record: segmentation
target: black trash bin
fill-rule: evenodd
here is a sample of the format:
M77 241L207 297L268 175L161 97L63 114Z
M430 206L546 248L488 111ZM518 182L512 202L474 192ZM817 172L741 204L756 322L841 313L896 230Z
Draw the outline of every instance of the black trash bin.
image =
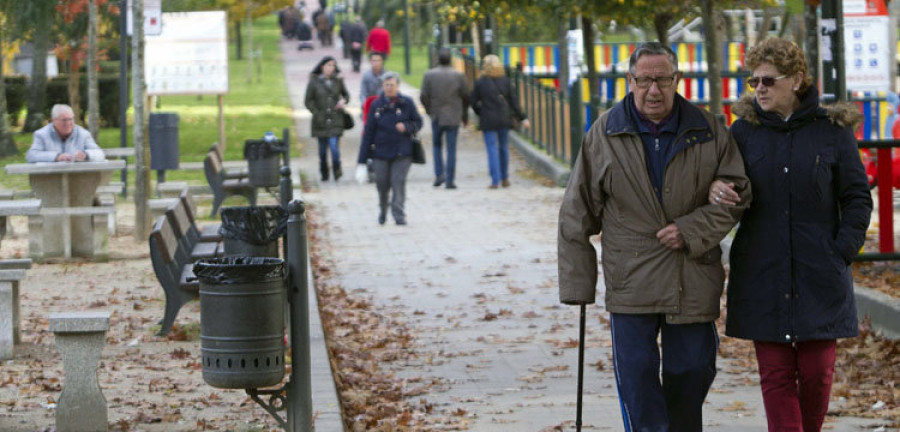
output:
M281 156L284 151L284 147L282 141L274 138L270 140L260 139L250 139L245 141L244 152L244 159L248 161L248 180L252 186L265 188L278 187L280 179L280 170L279 164Z
M281 206L271 205L267 206L228 207L221 210L222 223L219 229L219 234L223 236L224 244L224 251L227 256L250 256L279 257L278 238L284 235L287 225L287 213Z
M283 259L263 257L226 257L199 260L192 268L200 283L202 377L212 387L233 389L266 387L280 383L285 374L284 359L284 326L285 268Z
M149 117L149 138L151 154L151 169L156 171L173 170L179 168L179 118L177 113L152 113Z

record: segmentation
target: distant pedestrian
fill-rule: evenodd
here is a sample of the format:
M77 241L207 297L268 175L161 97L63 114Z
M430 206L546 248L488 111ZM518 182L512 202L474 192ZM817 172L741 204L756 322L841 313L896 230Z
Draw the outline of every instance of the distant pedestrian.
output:
M392 216L397 225L407 225L405 209L406 180L412 161L413 147L412 136L421 129L423 122L412 99L399 93L400 78L396 72L386 72L383 77L383 94L372 102L365 125L359 155L356 176L358 183L366 182L366 161L372 158L375 171L375 181L379 199L378 224L385 224L389 202Z
M336 61L332 56L325 56L313 70L310 77L305 96L305 106L312 112L311 131L312 136L318 139L319 160L320 172L322 181L327 181L329 177L328 152L330 148L332 159L332 171L336 182L342 175L339 145L339 141L344 129L343 109L349 101L349 94L339 73Z
M312 41L312 29L310 25L304 21L300 20L296 25L295 32L296 36L299 41L298 50L302 50L307 49L312 50L314 49L314 45Z
M486 147L489 172L491 179L489 188L495 189L501 186L506 187L510 186L508 168L509 159L508 140L509 130L513 128L515 122L520 122L522 127L527 129L531 126L524 112L519 105L518 100L499 58L495 55L488 55L484 58L480 78L474 83L473 90L470 100L473 109L479 117L479 127L482 131Z
M361 57L363 48L366 38L366 30L361 18L358 15L353 23L348 23L348 26L346 34L346 41L349 45L349 51L352 62L353 72L360 72L361 64Z
M384 20L378 20L375 26L370 32L366 40L366 51L370 53L373 52L379 52L383 54L385 61L390 54L391 48L391 38L390 33L384 26Z
M598 274L597 251L589 238L600 233L606 309L610 314L614 371L625 426L628 430L695 432L703 430L702 407L716 373L718 337L714 321L719 315L724 276L719 243L735 225L752 197L739 150L725 127L713 115L682 98L676 91L681 75L675 53L665 45L651 41L636 48L630 57L627 77L631 90L624 99L600 116L585 137L571 173L559 215L558 248L560 302L579 306L595 302ZM716 178L734 184L742 203L733 207L708 205L705 198L710 186Z
M363 73L361 82L360 99L361 104L365 104L367 99L378 95L382 90L382 75L384 72L384 55L379 52L373 52L369 54L370 69Z
M732 246L727 301L726 335L753 340L769 431L820 431L828 408L836 355L836 339L858 336L858 316L854 298L851 264L865 240L873 205L853 130L863 121L857 107L846 102L820 107L818 90L808 72L805 53L790 41L770 37L748 51L745 64L753 73L746 83L756 91L742 98L732 109L740 118L730 128L747 164L753 193L758 198L743 216ZM709 204L731 206L739 202L731 184L716 181L708 195Z
M321 10L315 14L314 22L320 42L323 47L329 47L333 45L332 34L333 29L328 16Z
M420 100L431 118L435 180L433 186L438 187L445 183L447 189L455 189L456 146L459 127L460 123L467 126L468 120L469 90L465 75L451 67L451 51L445 47L439 50L438 57L438 66L426 72L421 85ZM444 165L442 146L442 136L446 136L446 169Z

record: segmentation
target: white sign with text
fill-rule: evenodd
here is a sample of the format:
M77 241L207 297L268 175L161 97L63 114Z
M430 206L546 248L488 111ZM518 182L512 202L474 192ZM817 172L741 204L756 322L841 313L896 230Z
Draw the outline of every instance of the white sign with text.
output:
M148 95L185 94L228 94L228 66L226 13L222 11L200 12L163 13L164 25L160 35L145 38L145 78Z

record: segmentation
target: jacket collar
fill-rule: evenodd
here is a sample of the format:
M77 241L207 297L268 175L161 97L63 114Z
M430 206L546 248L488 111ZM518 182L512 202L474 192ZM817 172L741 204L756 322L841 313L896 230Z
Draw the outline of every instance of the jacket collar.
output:
M627 104L634 104L634 97L633 93L629 93L623 100L618 103L611 109L606 126L606 135L629 134L638 134L639 130L638 126L628 113ZM708 133L710 128L706 119L700 111L700 109L694 106L680 95L676 93L674 104L676 104L680 116L677 127L676 136L682 136L686 131L693 130L697 130Z

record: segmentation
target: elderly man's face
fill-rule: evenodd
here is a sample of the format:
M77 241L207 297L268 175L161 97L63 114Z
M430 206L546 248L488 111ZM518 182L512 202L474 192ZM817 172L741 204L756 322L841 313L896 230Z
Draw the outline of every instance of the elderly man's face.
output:
M63 111L55 118L52 121L57 132L61 137L66 137L71 134L74 129L74 117L73 113L69 112Z
M680 76L676 71L666 55L642 55L636 63L634 75L629 74L629 79L634 98L636 108L651 121L658 122L667 117L673 109L674 97Z

